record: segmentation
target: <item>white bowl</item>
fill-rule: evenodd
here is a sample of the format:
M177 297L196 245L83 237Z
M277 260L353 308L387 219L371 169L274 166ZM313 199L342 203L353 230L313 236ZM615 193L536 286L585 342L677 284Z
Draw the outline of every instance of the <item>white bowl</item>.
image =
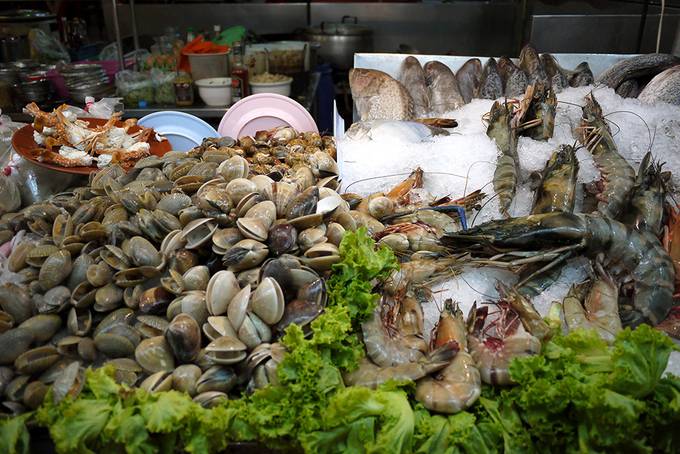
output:
M251 94L266 93L274 93L279 94L285 96L290 96L291 91L291 87L293 79L289 77L288 79L280 82L262 83L250 82Z
M197 80L195 83L198 88L199 96L207 106L228 106L232 100L232 82L231 78L217 77Z

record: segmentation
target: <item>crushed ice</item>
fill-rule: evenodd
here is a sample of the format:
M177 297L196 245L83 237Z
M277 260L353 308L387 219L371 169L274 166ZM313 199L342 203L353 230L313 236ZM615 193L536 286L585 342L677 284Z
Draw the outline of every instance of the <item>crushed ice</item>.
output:
M341 139L338 144L338 155L341 160L343 190L363 195L386 190L401 180L419 165L425 172L425 188L434 195L459 197L481 188L488 196L485 204L473 221L475 225L493 219L500 218L497 199L493 197L492 179L498 152L494 143L485 135L486 125L481 118L490 110L493 100L474 100L443 117L457 119L458 125L449 136L420 137L423 130L399 132L397 123L386 123L358 140ZM665 162L664 169L671 171L674 188L680 188L680 107L663 103L647 105L634 98L622 99L611 89L590 87L568 88L559 94L554 136L545 143L522 137L517 144L520 161L520 182L510 215L519 216L529 214L533 193L529 185L529 176L533 172L542 170L551 153L561 144L574 144L576 140L575 128L579 125L584 96L592 90L603 109L619 151L636 170L645 153L651 148L655 159ZM497 297L495 286L496 279L513 284L517 277L507 271L489 268L473 268L433 288L433 299L423 305L425 316L425 336L429 334L438 317L444 300L450 297L459 303L466 314L474 302L490 301ZM558 281L532 301L540 313L545 315L552 301L562 301L572 284L586 280L588 265L585 259L571 260L563 270ZM578 183L588 183L598 180L600 176L587 150L580 148L577 152L579 163ZM673 352L667 371L680 374L680 353ZM578 184L576 210L581 208L582 190Z

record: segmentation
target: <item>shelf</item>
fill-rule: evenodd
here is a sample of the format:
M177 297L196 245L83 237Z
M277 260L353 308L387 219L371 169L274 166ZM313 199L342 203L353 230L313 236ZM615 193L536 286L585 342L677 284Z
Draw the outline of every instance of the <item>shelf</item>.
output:
M225 114L229 107L219 107L197 106L184 107L172 106L157 106L155 107L137 108L123 109L123 118L140 118L149 114L161 111L176 111L194 115L200 118L220 118Z

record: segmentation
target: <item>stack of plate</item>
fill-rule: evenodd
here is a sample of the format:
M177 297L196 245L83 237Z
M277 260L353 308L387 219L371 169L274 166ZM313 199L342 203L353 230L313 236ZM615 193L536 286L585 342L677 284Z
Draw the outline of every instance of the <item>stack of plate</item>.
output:
M76 64L66 65L58 70L63 77L70 96L73 100L81 103L85 103L85 97L91 96L97 99L113 94L114 88L109 79L104 69L100 64L87 63L85 64Z
M13 65L17 72L19 77L19 81L17 88L25 102L34 102L38 104L45 103L50 97L51 86L47 74L50 68L49 66L38 64L34 62L24 60L15 62L14 61Z

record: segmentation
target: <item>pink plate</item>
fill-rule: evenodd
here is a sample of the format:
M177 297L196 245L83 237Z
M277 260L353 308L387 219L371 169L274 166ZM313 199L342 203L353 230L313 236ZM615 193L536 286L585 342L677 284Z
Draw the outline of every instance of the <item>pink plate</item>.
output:
M225 113L218 127L218 131L221 136L227 136L238 139L240 137L249 135L254 136L257 131L266 130L281 126L290 126L300 132L318 132L318 128L312 117L304 107L289 97L273 93L262 93L249 96L237 102Z

